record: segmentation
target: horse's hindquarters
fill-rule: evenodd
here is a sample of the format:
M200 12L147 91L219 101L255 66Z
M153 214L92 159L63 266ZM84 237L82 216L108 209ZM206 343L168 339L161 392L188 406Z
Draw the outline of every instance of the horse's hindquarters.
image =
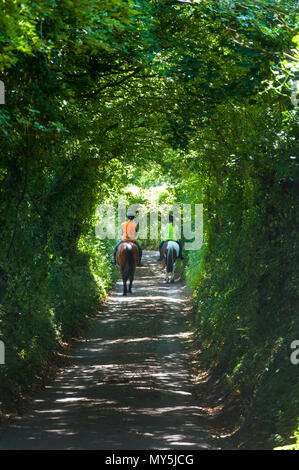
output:
M138 263L139 255L138 247L134 243L130 242L125 242L120 245L117 255L117 260L120 267L120 272L122 276L123 284L123 295L127 295L128 290L127 287L127 281L130 280L129 288L129 292L131 292L137 263Z
M171 281L173 284L174 280L174 272L177 256L178 258L179 252L179 246L176 242L172 241L169 241L165 243L165 247L163 252L163 256L165 260L166 278L166 282L169 282L169 274L171 274Z

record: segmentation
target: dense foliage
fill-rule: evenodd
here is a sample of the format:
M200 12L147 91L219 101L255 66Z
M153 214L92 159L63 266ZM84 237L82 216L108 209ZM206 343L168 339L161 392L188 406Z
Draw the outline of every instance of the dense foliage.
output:
M224 384L240 395L249 410L252 404L266 432L282 440L296 428L298 412L297 367L289 363L290 344L298 335L296 276L298 241L296 234L296 187L298 172L296 139L298 130L295 84L298 71L297 2L292 0L228 1L89 0L42 0L36 3L18 0L14 2L3 2L0 17L0 78L6 86L5 105L0 106L0 217L1 235L0 258L0 336L6 345L6 365L0 367L0 399L6 409L14 409L14 403L42 371L60 342L78 336L88 323L88 319L111 284L112 270L110 266L111 244L99 242L94 236L95 212L98 203L116 200L129 183L147 186L171 181L178 202L203 203L205 240L201 251L188 253L187 279L194 292L199 341L206 357L218 369Z
M200 252L191 252L188 257L187 279L193 291L197 310L196 323L199 343L209 364L213 365L227 390L233 390L243 403L246 417L250 414L256 419L256 428L271 436L272 445L282 442L298 424L298 369L290 361L292 341L298 337L298 297L297 276L298 258L297 213L298 199L296 191L298 180L298 116L286 88L275 82L273 75L287 83L286 70L296 75L298 58L291 56L295 51L285 50L288 34L284 34L283 25L291 20L291 14L281 22L280 29L274 22L276 13L264 3L264 9L258 4L249 3L237 17L230 15L229 28L226 24L227 9L219 14L226 30L231 31L234 39L218 34L214 41L218 54L209 53L208 57L194 47L185 71L186 83L178 98L182 103L177 114L171 113L167 130L174 145L181 150L180 157L167 162L177 183L177 199L182 202L202 202L204 206L204 245ZM193 76L189 71L203 55L203 68ZM211 35L195 44L202 49L204 41L211 44ZM273 62L274 49L281 52L281 60ZM213 89L207 87L207 76L213 83ZM231 39L234 44L228 48L228 43Z
M118 107L118 117L122 112L124 98L113 97L124 83L140 69L139 53L131 51L136 45L136 34L140 34L140 43L146 42L139 25L138 14L127 2L74 2L70 1L54 2L46 0L42 2L4 2L1 14L1 78L6 88L5 105L1 107L0 218L1 230L0 265L1 287L1 333L6 349L6 365L1 367L0 398L6 408L13 409L15 401L47 364L59 342L68 340L80 334L88 322L88 315L96 309L99 299L105 295L111 282L111 269L106 246L99 244L94 235L95 210L99 201L122 186L123 172L122 162L126 157L126 149L109 134L118 126L127 126L125 120L117 118L114 106ZM99 100L105 89L106 96Z

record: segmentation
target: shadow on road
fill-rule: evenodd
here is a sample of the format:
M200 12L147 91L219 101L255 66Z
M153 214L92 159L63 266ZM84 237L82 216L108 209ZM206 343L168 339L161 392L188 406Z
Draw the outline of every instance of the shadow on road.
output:
M122 296L122 282L118 282L88 337L77 345L72 352L70 363L45 390L38 395L25 415L14 422L1 436L0 449L152 449L216 449L203 409L194 400L187 364L189 359L186 347L186 341L190 334L185 323L191 308L187 287L182 283L165 284L160 265L156 261L157 253L145 251L143 259L144 267L138 268L132 294L127 297Z

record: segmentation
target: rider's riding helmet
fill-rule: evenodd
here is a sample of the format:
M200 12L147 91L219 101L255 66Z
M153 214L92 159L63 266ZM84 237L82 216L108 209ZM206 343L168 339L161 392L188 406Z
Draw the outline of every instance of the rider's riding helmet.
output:
M128 211L127 216L128 219L133 220L135 216L135 212L131 211Z
M170 214L169 217L169 222L173 223L174 218L172 214Z

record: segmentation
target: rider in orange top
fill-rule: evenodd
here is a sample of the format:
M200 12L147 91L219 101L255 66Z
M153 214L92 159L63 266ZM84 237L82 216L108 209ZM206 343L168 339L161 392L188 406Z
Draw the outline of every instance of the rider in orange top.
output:
M114 259L113 264L116 264L116 254L118 246L123 242L129 241L135 243L138 248L139 252L139 262L138 266L141 266L142 249L136 241L138 229L139 229L138 225L134 221L135 213L131 211L130 210L127 214L128 221L121 224L122 234L122 238L115 247L114 252Z

